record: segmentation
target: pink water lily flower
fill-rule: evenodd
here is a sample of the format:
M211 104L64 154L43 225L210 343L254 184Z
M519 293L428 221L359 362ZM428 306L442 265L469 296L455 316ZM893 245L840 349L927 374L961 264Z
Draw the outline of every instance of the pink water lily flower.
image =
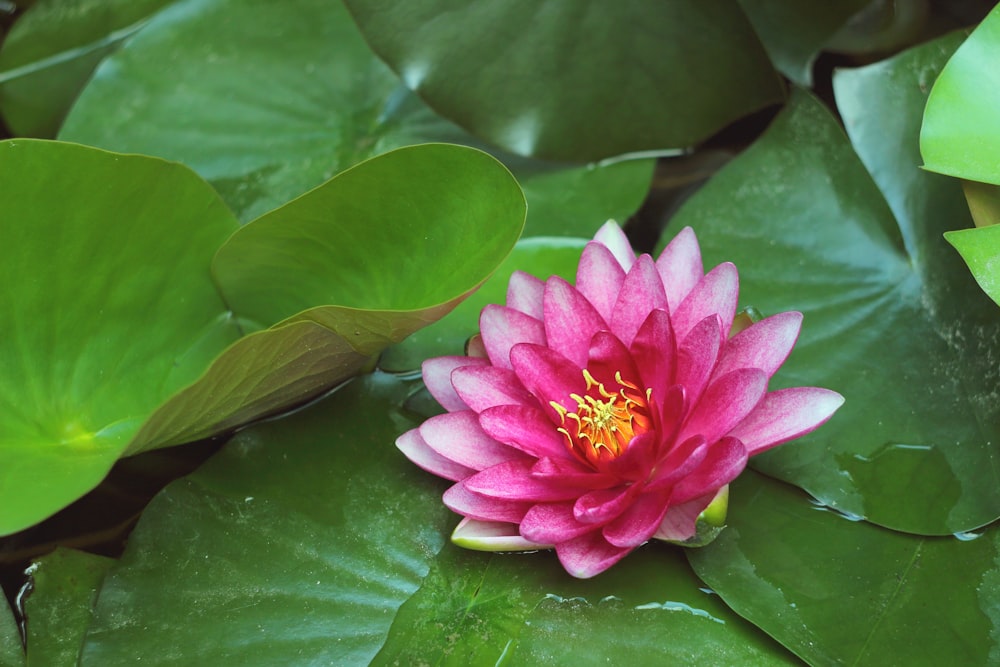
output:
M462 546L487 550L554 549L569 574L586 579L603 571L651 538L682 542L695 536L698 517L745 467L748 457L809 432L830 418L844 400L837 392L808 386L767 392L768 381L788 356L798 336L802 315L789 311L763 319L730 336L737 308L738 278L735 266L724 262L705 275L694 231L683 229L655 261L647 254L636 257L619 226L608 222L583 251L574 286L556 276L543 281L518 271L510 279L506 306L490 305L481 312L481 334L465 356L440 357L423 363L426 387L447 411L399 437L397 445L418 467L456 482L442 497L446 506L464 517L452 539Z

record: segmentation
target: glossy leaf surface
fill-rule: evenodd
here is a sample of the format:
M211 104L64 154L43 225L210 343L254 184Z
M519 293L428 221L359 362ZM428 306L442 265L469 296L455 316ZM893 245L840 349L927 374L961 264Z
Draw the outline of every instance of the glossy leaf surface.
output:
M437 115L401 84L395 74L370 51L341 3L324 0L296 0L280 3L257 0L183 0L159 15L99 68L66 121L60 138L115 150L161 156L187 164L213 185L243 222L281 205L362 160L407 144L441 141L484 147L481 142ZM590 236L607 218L624 219L642 203L652 175L652 159L597 166L547 163L496 153L515 172L530 201L527 234Z
M795 83L805 86L811 85L813 78L812 67L817 56L827 43L850 18L867 4L870 0L841 0L819 3L803 3L796 0L738 0L740 4L756 31L776 68Z
M997 6L981 23L956 52L934 84L927 105L920 137L920 148L927 169L957 177L1000 185L1000 164L997 159L1000 149L1000 68L995 67L1000 57L1000 6Z
M524 197L503 165L480 151L445 144L409 147L364 163L264 218L241 228L210 187L183 166L140 156L124 156L74 145L27 140L0 144L0 181L19 187L23 196L4 211L3 228L18 252L3 268L8 283L19 287L4 294L3 325L12 334L4 350L2 441L6 461L0 472L0 533L16 532L46 517L95 486L119 456L216 435L311 399L359 371L381 349L445 314L490 274L510 251L524 223ZM273 327L234 342L243 331L227 308L236 307L242 327ZM212 256L221 245L213 266L226 302L209 275ZM450 262L447 278L438 279L434 268ZM151 323L138 336L135 321Z
M438 112L474 133L515 153L552 159L593 160L635 151L687 147L703 140L737 118L782 100L783 88L747 18L734 1L651 3L638 0L582 7L572 0L513 0L500 4L463 2L459 0L420 0L402 5L384 0L345 0L371 47Z
M946 238L962 256L980 286L996 303L1000 304L1000 266L997 261L1000 256L1000 227L994 225L986 227L958 230L947 233Z
M29 648L28 665L44 665L48 667L77 666L81 643L92 616L92 607L101 584L109 568L115 561L109 558L71 549L60 548L34 562L31 567L32 589L24 602L27 621L27 644Z
M42 0L20 17L4 40L0 55L0 113L14 135L48 138L55 136L66 113L98 63L143 26L150 16L173 0Z
M927 538L897 533L863 522L852 521L813 502L797 489L749 472L733 484L728 527L710 546L686 552L695 570L731 607L813 665L961 664L986 665L1000 660L1000 532L992 526L981 536Z
M0 441L5 463L0 468L0 535L13 532L40 520L97 485L151 411L172 393L195 380L215 355L239 335L207 270L214 252L239 225L212 189L185 167L150 158L118 155L78 146L31 140L0 142L0 182L19 195L4 202L0 222L8 253L0 267L3 283L17 288L0 291L0 325L6 333L0 358ZM137 327L136 317L143 317L146 326Z
M392 444L396 436L419 421L403 404L413 405L423 386L381 374L360 378L311 408L285 420L257 426L241 434L198 472L169 486L153 501L133 534L119 567L105 580L82 654L82 665L114 664L137 654L152 664L234 664L282 662L293 654L297 664L385 664L424 661L441 664L493 664L505 655L525 661L562 661L568 637L589 647L590 661L658 656L753 665L788 664L790 656L699 588L678 550L662 545L641 549L616 571L587 582L567 576L551 553L501 555L467 552L446 543L456 518L439 501L444 484L407 461ZM665 636L674 638L667 644L649 642Z
M897 529L928 534L949 534L982 525L1000 516L999 408L992 398L996 385L1000 319L942 237L945 230L970 224L957 182L918 170L917 137L923 98L920 81L930 84L948 55L948 37L881 64L837 76L837 98L858 154L827 112L806 94L800 92L757 143L729 165L687 203L675 222L695 226L709 265L728 259L741 268L741 301L766 313L801 309L806 319L796 350L775 379L780 386L813 385L836 389L847 401L831 422L809 437L753 459L758 468L801 486L829 505Z

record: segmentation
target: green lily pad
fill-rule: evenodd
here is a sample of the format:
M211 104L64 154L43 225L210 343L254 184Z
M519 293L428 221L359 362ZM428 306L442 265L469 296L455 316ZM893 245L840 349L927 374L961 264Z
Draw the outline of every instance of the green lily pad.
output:
M949 54L954 35L864 69L837 74L837 99L857 153L828 112L801 91L760 140L725 168L687 203L674 222L695 226L709 265L731 259L741 270L741 300L767 313L800 309L806 316L797 348L776 377L775 386L817 385L834 389L846 396L846 404L829 423L803 440L783 446L752 460L759 469L802 487L827 504L885 526L922 534L950 534L989 523L1000 515L1000 460L995 456L1000 438L1000 407L995 400L1000 317L941 236L945 230L970 224L957 182L918 169L917 138L923 95Z
M452 145L413 146L370 160L242 229L211 188L183 166L141 156L124 156L70 144L19 139L0 143L0 181L17 193L0 221L15 253L2 265L7 284L17 287L4 293L0 318L9 336L2 358L0 446L5 457L0 472L0 535L18 531L52 514L95 486L120 456L218 434L311 399L361 370L378 351L448 312L496 268L513 247L524 221L524 199L515 181L501 164L480 151ZM452 264L444 279L434 270L444 261ZM240 339L243 328L272 327ZM226 301L220 295L208 268L212 265Z
M30 664L45 665L51 667L75 667L78 663L81 642L92 617L92 607L101 584L114 559L70 549L60 548L34 562L30 568L32 588L24 603Z
M1000 244L1000 226L988 226L987 227L966 229L948 232L945 237L962 256L980 286L996 303L1000 305Z
M183 162L212 184L242 221L248 221L287 202L358 162L401 146L438 141L488 148L459 128L430 111L368 48L342 3L325 0L292 0L280 4L263 0L184 0L158 14L120 50L99 67L67 118L59 138L119 151L154 155ZM648 159L601 165L553 164L495 153L515 173L528 197L530 212L526 234L589 236L608 218L624 220L644 201L655 161Z
M15 532L53 513L97 485L150 413L169 395L195 380L214 357L239 334L207 269L215 251L239 225L213 190L185 167L150 158L118 155L79 146L32 140L11 140L0 143L0 184L15 196L6 199L0 219L8 253L0 267L5 288L0 294L0 323L4 331L0 396L0 452L0 535Z
M173 0L105 0L101 2L86 0L43 0L36 3L18 19L4 40L0 55L0 111L7 125L15 135L48 138L54 137L67 111L99 62L120 47L123 42L142 28L151 15Z
M996 66L1000 53L1000 7L995 7L955 53L934 83L927 102L920 137L920 149L927 169L956 177L1000 185L1000 162L996 159L1000 151L1000 70Z
M402 5L382 0L345 0L370 45L431 107L476 135L517 154L564 160L593 160L636 151L687 147L702 141L732 121L783 99L783 88L748 20L735 2L630 2L593 5L583 9L573 0L510 0L499 5L468 3L457 0L415 0Z
M854 15L868 4L870 0L838 0L819 3L804 3L797 0L737 0L755 29L776 68L795 83L804 86L812 85L812 67L816 58L830 40L847 22Z
M483 286L442 319L416 332L400 343L387 349L379 360L380 368L390 371L403 371L419 369L423 360L431 357L462 354L465 343L471 336L479 332L479 319L482 309L488 304L505 304L509 277L516 269L544 279L552 275L557 275L574 282L577 266L586 240L578 239L535 237L519 241L505 261Z
M422 661L439 664L494 664L505 655L527 663L546 653L550 662L578 643L588 648L583 662L614 660L624 655L644 661L664 656L749 665L789 664L789 654L732 613L714 596L700 590L678 549L661 545L646 547L603 576L583 582L567 576L552 553L500 555L464 551L447 542L456 518L439 501L446 484L412 465L391 444L399 433L418 424L418 417L402 407L423 385L378 373L357 379L321 402L285 420L260 425L243 432L197 472L168 486L147 508L118 566L104 582L81 654L81 665L116 664L141 654L149 664L254 664L287 662L292 655L296 664L380 664Z
M4 667L25 667L26 659L21 640L21 636L12 610L4 599L0 604L0 664Z
M1000 532L993 526L981 535L929 538L900 534L862 522L854 522L814 502L798 490L749 471L733 484L729 526L710 546L686 552L697 574L735 610L812 665L988 665L1000 661Z

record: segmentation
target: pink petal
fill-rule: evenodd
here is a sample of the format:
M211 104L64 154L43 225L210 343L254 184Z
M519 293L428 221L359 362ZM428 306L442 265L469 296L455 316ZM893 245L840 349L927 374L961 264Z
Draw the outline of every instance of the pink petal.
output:
M530 475L531 463L519 460L502 463L472 475L464 480L465 488L472 492L495 498L531 502L551 502L575 499L579 494L579 489L552 483Z
M737 438L726 437L710 445L710 450L702 466L675 485L671 497L671 504L680 504L707 494L714 494L720 489L734 480L745 468L748 456L744 446Z
M543 306L544 282L536 277L518 270L513 272L509 280L506 301L507 306L540 320L543 316Z
M730 431L731 436L741 439L751 456L808 433L827 421L844 402L844 398L836 392L821 388L798 387L779 390L766 394L762 401L746 418Z
M434 416L424 422L418 430L425 443L432 449L442 456L468 468L479 471L507 460L526 457L521 452L498 442L486 434L481 427L478 416L473 411L464 411Z
M398 437L396 441L397 448L410 460L421 468L435 475L454 481L458 481L466 478L475 473L473 469L463 466L439 454L430 448L417 429L412 429Z
M719 358L719 362L714 372L717 377L739 368L757 368L763 370L770 378L789 355L801 329L802 315L797 312L783 312L759 321L729 339L725 344Z
M480 317L480 326L483 343L493 365L505 368L511 368L509 357L511 348L520 343L532 343L545 346L545 328L541 321L514 309L490 304L484 308Z
M618 261L606 246L596 242L591 242L584 248L576 275L576 288L595 308L604 319L608 321L622 285L625 279L625 272Z
M483 411L479 416L479 423L486 434L499 442L516 448L536 458L547 457L566 458L570 456L567 440L563 434L557 431L555 426L543 412L536 408L525 406L496 406Z
M728 433L748 415L760 402L765 393L768 379L766 374L758 369L741 369L731 372L713 381L692 411L680 432L679 441L697 435L703 436L707 442L712 443Z
M460 398L476 413L497 405L529 405L537 402L522 385L516 374L511 370L494 366L471 366L458 368L452 374L452 384Z
M535 396L547 414L558 420L556 411L549 406L553 401L574 412L578 404L569 396L574 393L581 395L586 392L586 383L581 368L553 350L537 345L524 344L517 346L511 350L510 360L514 370L524 387Z
M582 524L574 518L572 502L536 504L527 512L520 524L520 533L527 539L536 542L555 544L576 538L595 529L592 525Z
M442 500L447 507L458 514L483 521L494 521L519 523L533 504L529 502L514 501L483 496L468 490L463 483L459 482L451 487L444 493Z
M575 458L547 458L542 458L532 467L531 475L541 480L545 480L550 483L577 488L581 494L591 490L611 487L620 484L621 480L617 476L599 472L595 472L592 468Z
M481 333L476 333L467 340L465 347L465 351L466 355L472 358L477 358L485 360L488 360L488 355L482 337Z
M640 327L630 346L630 353L641 375L644 386L651 389L655 401L663 398L666 388L674 383L677 354L676 344L669 314L664 310L658 309L651 312Z
M662 282L651 257L645 254L640 256L626 276L620 292L613 308L610 323L615 334L627 345L631 345L637 332L652 310L667 308L667 301Z
M664 456L673 443L677 442L676 437L688 411L687 399L685 389L678 384L667 388L665 397L654 401L654 409L658 410L655 421L658 434L658 444L656 456L660 457Z
M662 280L671 312L675 311L697 283L702 279L704 274L700 250L694 231L689 227L685 227L671 241L662 252L656 261L656 266Z
M633 501L635 497L642 489L641 485L618 486L614 488L596 490L581 496L577 499L573 507L573 513L576 520L582 523L596 525L607 523L624 512Z
M605 464L604 468L607 472L627 481L638 482L648 478L658 453L657 449L660 434L654 430L635 436L621 455Z
M693 472L703 463L709 452L709 445L702 436L698 435L687 439L674 447L661 462L657 467L656 474L647 487L652 490L664 489L669 487Z
M640 545L651 538L660 526L667 511L669 494L652 492L639 495L624 513L603 528L603 534L609 543L615 546L632 548Z
M603 331L594 335L589 349L587 367L593 378L604 385L609 392L617 392L621 387L616 380L616 373L620 372L624 380L636 384L641 384L640 374L628 349L615 335L609 332Z
M563 566L570 575L579 578L589 578L601 573L626 556L633 549L617 547L608 543L599 530L595 531L555 545L557 555Z
M677 360L676 382L684 387L689 405L696 405L709 381L716 364L723 337L722 320L716 315L709 315L694 327L679 345Z
M554 276L547 281L546 286L544 306L544 323L547 346L582 368L586 363L591 339L597 331L610 329L607 324L594 307L582 294L562 279Z
M469 408L457 394L451 382L451 373L457 368L465 366L484 366L489 364L486 360L461 356L445 356L425 360L422 365L422 373L424 382L432 396L448 411L454 411L465 410Z
M653 537L655 539L680 542L687 540L694 536L696 532L697 519L713 500L715 496L714 492L686 502L670 506L661 523Z
M706 317L715 314L720 315L725 333L730 330L735 314L738 298L738 274L735 266L730 263L723 263L716 267L699 281L677 308L671 311L675 334L682 340L692 328Z
M631 267L636 257L634 252L626 236L619 225L613 221L609 220L599 229L594 238L595 241L607 247L624 270L628 271Z
M461 547L473 550L493 552L500 551L532 551L551 548L552 545L540 544L527 540L520 535L516 524L496 522L484 522L466 518L461 521L455 529L451 537L453 543Z

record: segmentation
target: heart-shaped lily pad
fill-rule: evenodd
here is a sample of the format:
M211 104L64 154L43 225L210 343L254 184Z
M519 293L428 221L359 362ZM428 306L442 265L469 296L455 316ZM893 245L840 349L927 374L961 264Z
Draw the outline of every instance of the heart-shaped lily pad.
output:
M919 170L918 134L925 93L957 42L954 34L863 70L840 73L836 80L837 100L854 144L853 148L831 115L802 91L757 143L724 169L686 204L675 223L694 225L710 263L731 259L741 269L741 300L768 313L797 309L805 313L803 332L795 351L775 379L781 385L814 385L832 388L845 395L846 404L830 422L809 437L753 459L760 469L803 487L823 502L883 525L922 534L947 534L979 527L1000 516L1000 406L994 398L999 379L1000 317L941 236L945 230L970 224L957 181Z
M118 151L160 156L185 163L213 185L242 221L250 220L282 204L362 160L401 146L440 141L490 148L428 109L368 47L342 3L325 0L182 0L159 14L99 67L67 118L59 138ZM639 207L649 187L654 161L649 159L590 165L529 160L490 150L515 173L530 203L526 234L590 236L608 218L624 220Z
M783 100L784 90L747 18L736 2L647 2L640 0L582 6L575 0L511 0L498 4L468 3L461 0L412 0L404 5L383 0L345 0L371 47L438 112L474 133L512 152L551 159L592 160L635 151L688 147L704 139L739 117Z

